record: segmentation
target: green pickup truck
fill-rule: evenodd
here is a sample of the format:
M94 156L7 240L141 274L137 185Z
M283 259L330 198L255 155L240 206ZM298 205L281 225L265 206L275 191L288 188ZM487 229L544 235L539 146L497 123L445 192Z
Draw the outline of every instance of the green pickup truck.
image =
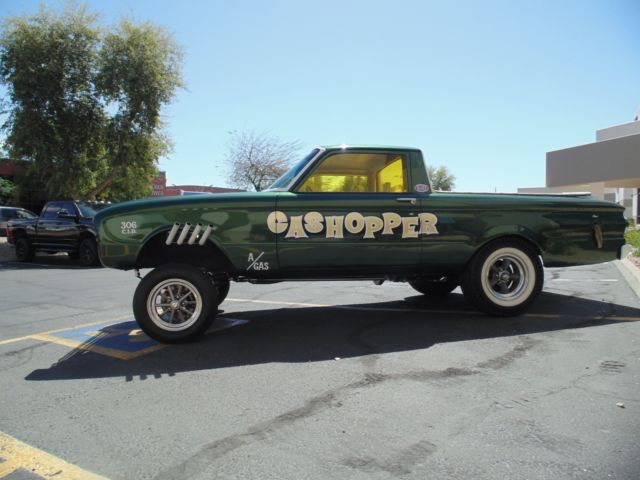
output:
M571 266L605 262L619 258L626 223L622 207L583 195L568 196L454 193L432 191L420 150L400 147L338 146L315 148L264 192L149 199L119 204L99 212L95 218L101 262L107 267L127 269L154 268L138 283L132 306L138 324L149 336L166 343L193 340L208 329L229 289L230 280L256 283L303 279L359 279L376 281L405 281L425 296L444 296L460 285L466 299L477 308L493 316L515 316L529 307L543 288L543 267Z

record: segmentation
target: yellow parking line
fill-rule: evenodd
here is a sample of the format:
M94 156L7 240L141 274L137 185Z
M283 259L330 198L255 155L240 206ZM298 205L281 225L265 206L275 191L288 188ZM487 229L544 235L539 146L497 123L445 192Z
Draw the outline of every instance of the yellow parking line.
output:
M485 315L479 311L447 310L449 309L426 309L382 307L369 307L354 305L341 305L319 304L296 302L265 300L259 300L235 298L228 298L224 301L264 304L283 305L305 307L310 307L333 308L349 310L378 311L403 312L417 312L437 314L472 315ZM640 317L628 316L618 316L613 315L603 317L597 316L585 317L590 320L607 319L617 321L640 321ZM563 318L568 315L558 314L527 313L522 316L534 318Z
M604 317L612 320L621 321L640 321L640 317L628 316L612 316L608 317Z
M85 342L69 339L61 338L53 336L41 334L37 334L32 336L33 339L61 345L81 350L93 352L116 358L122 360L130 360L146 354L151 353L166 347L168 345L162 344L155 345L145 349L133 352L129 352L96 345L91 343L91 341ZM101 337L95 337L95 339L99 339Z
M129 316L124 316L107 320L103 320L75 325L70 327L66 327L28 335L20 337L13 338L0 341L0 346L4 345L18 342L31 339L35 339L35 336L42 335L47 335L73 330L84 327L106 323L114 322L132 317Z
M5 345L22 341L26 340L31 339L31 336L27 335L29 336L18 337L4 340L0 341L0 345Z
M54 478L62 480L106 480L106 477L100 476L83 469L36 448L30 446L6 434L0 432L0 456L6 461L0 464L0 478L4 478L19 469L23 469L33 474L46 478Z

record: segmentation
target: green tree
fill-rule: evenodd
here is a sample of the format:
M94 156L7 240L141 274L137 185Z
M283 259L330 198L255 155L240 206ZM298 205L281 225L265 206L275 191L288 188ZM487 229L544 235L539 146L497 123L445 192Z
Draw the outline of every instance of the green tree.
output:
M163 133L160 118L160 109L172 99L177 88L181 87L181 49L163 29L148 23L135 24L125 19L111 32L99 27L96 14L89 13L85 7L71 3L60 13L42 7L34 16L12 18L5 23L0 38L0 79L8 88L9 117L3 126L7 134L6 147L11 158L30 161L27 176L29 182L42 185L50 197L94 198L109 195L122 198L138 197L148 192L158 159L169 151L170 143Z
M450 191L454 188L455 184L455 176L451 174L446 166L441 166L435 167L430 165L427 169L429 178L431 181L432 186L434 190Z
M0 177L0 204L6 205L11 203L13 200L15 192L15 184L7 179Z

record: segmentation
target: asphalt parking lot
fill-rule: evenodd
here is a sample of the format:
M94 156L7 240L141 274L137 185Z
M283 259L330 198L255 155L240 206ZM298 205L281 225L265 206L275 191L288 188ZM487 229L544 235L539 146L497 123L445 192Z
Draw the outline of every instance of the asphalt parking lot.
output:
M0 317L0 478L304 479L434 478L475 479L636 479L640 477L640 303L613 263L587 267L548 270L543 296L529 314L509 319L492 319L470 309L457 289L445 302L429 302L403 283L375 286L369 282L302 282L267 285L233 284L216 325L200 343L168 347L154 342L137 330L129 308L137 280L131 272L80 268L62 256L42 257L27 266L11 262L0 263L2 306Z

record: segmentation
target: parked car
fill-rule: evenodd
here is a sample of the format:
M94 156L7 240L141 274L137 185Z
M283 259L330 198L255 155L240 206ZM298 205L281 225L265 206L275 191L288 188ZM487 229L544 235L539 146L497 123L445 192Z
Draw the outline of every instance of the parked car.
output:
M70 201L51 201L46 204L39 217L9 220L7 228L8 243L15 244L16 258L21 261L27 262L32 260L36 252L54 253L65 252L72 258L79 258L82 264L89 266L95 266L100 265L96 241L96 231L93 220L97 210L105 206L104 204Z
M393 147L338 147L317 147L264 192L153 199L123 203L101 211L96 217L101 260L104 266L121 269L155 268L141 279L134 295L133 308L136 320L147 334L162 342L188 341L203 333L214 319L220 302L227 296L230 280L256 283L289 280L368 279L380 284L385 281L405 281L422 294L433 297L447 295L459 285L470 304L491 315L508 316L523 313L536 299L543 288L543 265L550 267L594 264L619 258L626 224L621 206L582 195L564 196L501 194L469 194L432 191L420 149Z
M6 232L7 226L8 221L14 219L26 219L38 217L36 214L28 210L22 208L16 207L0 206L0 236L6 236Z

